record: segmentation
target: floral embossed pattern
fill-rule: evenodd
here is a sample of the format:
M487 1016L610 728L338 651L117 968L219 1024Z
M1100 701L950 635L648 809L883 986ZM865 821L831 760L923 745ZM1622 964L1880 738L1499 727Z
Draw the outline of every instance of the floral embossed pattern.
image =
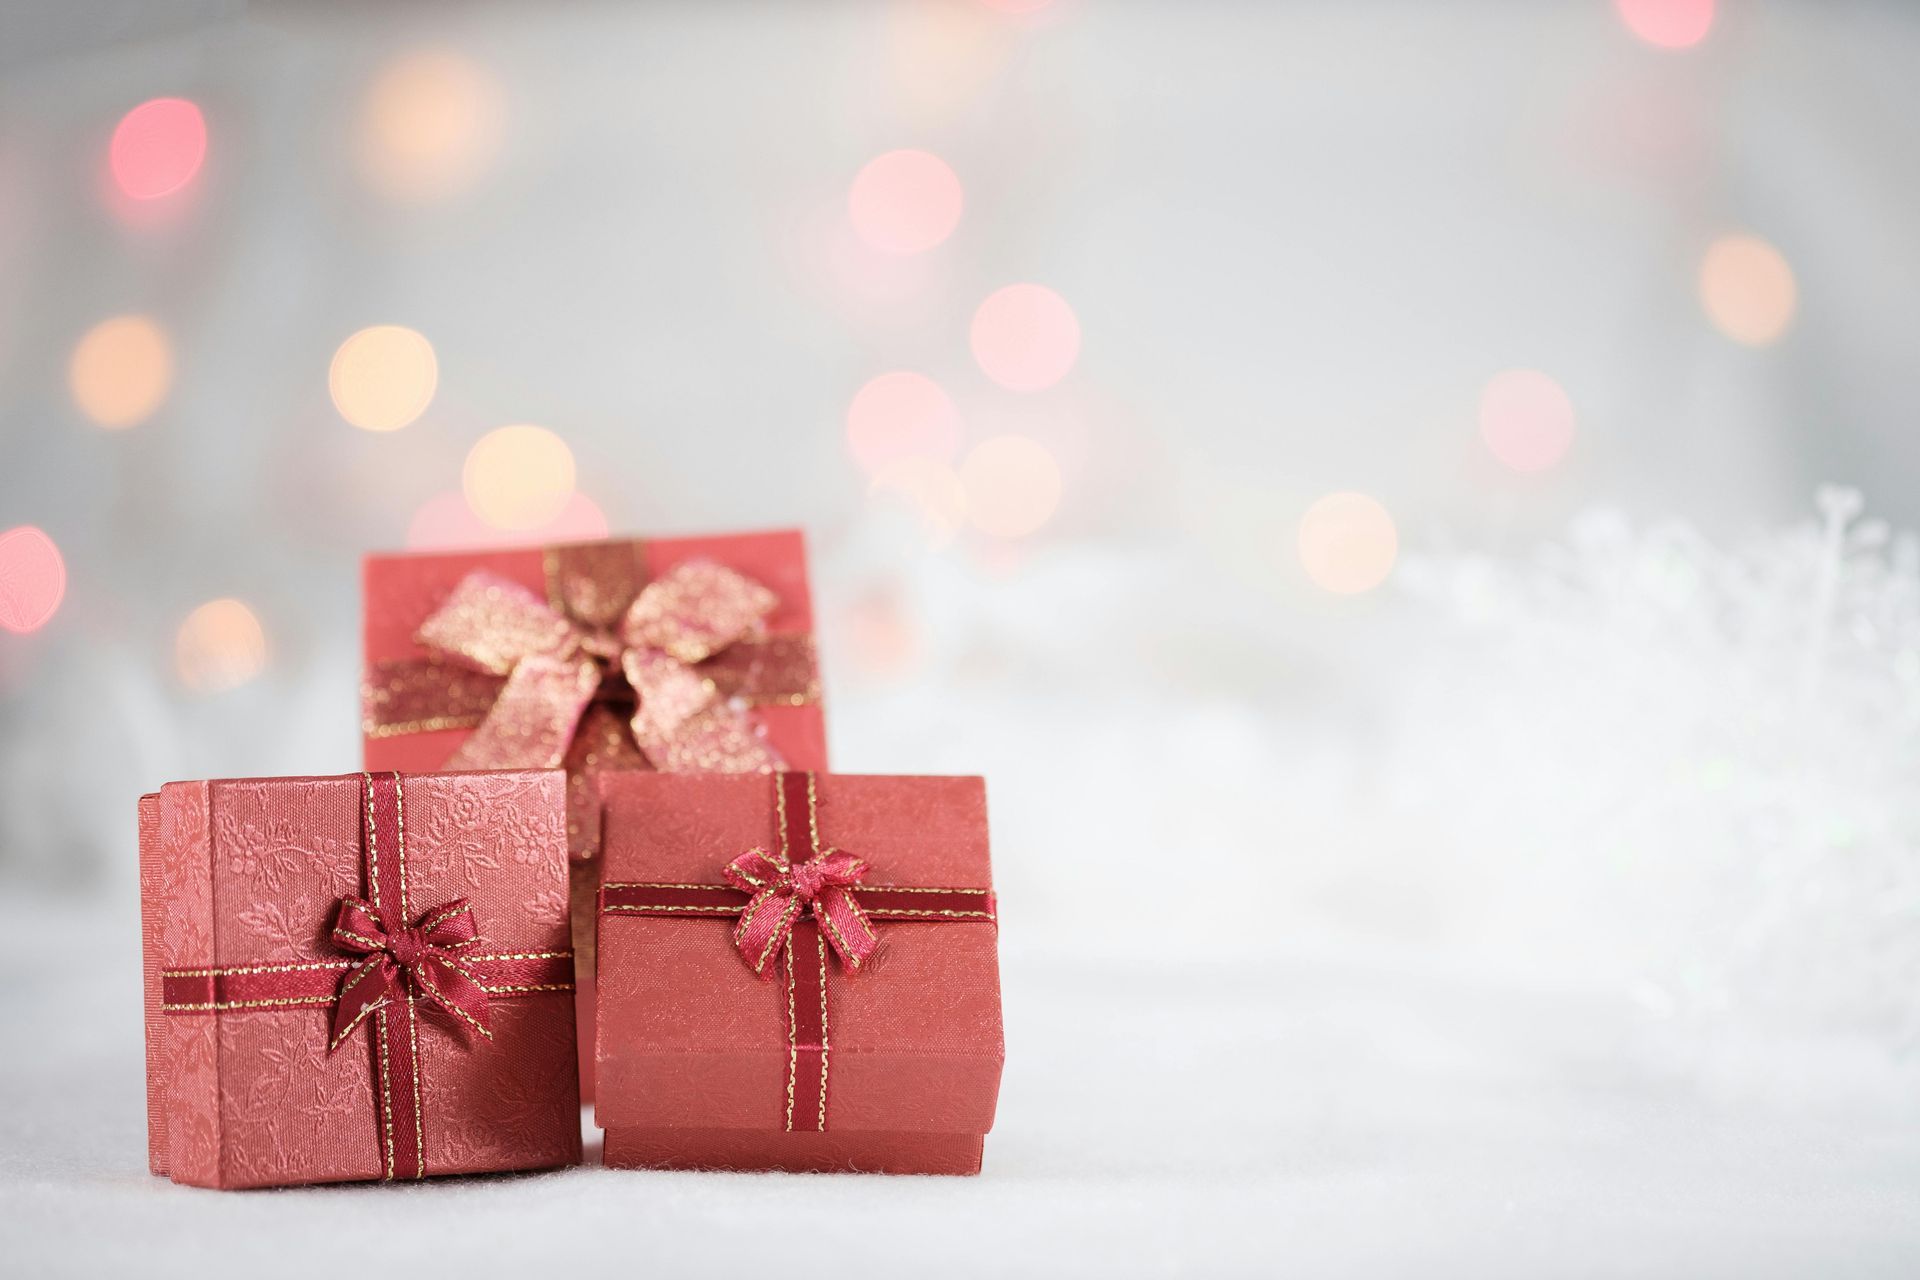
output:
M363 893L361 777L222 781L169 785L160 794L159 859L167 901L159 955L166 969L340 963L349 959L328 938L340 898ZM362 1033L329 1052L330 1005L304 1008L235 1008L166 1018L165 1049L157 1068L166 1075L168 1171L176 1181L237 1188L382 1177L377 1046ZM555 771L407 776L403 782L407 897L416 907L469 898L482 935L476 954L565 952L569 941L564 778ZM492 1040L481 1038L434 1009L421 1008L412 1026L420 1062L420 1144L430 1174L551 1167L579 1160L572 1000L565 990L495 1000Z

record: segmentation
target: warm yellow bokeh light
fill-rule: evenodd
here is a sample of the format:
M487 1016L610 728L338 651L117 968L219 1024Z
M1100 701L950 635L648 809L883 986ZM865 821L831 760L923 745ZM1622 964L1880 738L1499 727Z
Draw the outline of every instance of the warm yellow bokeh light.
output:
M1359 492L1334 492L1319 499L1306 510L1299 525L1298 550L1301 562L1312 581L1329 592L1353 595L1374 588L1388 576L1398 555L1397 531L1392 517L1378 500Z
M1717 239L1705 253L1698 276L1701 302L1713 324L1727 337L1747 345L1762 346L1776 341L1790 325L1797 303L1797 285L1790 265L1776 248L1757 236L1738 234Z
M184 685L198 692L220 692L240 686L255 678L265 667L268 655L267 641L259 620L243 602L230 598L220 598L197 607L182 623L176 635L175 653L177 674Z
M430 404L437 385L437 363L432 346L419 332L397 325L379 325L360 330L344 341L334 355L329 373L329 389L336 408L349 423L369 431L395 431L415 421Z
M173 360L167 337L155 322L145 316L120 316L102 322L84 334L71 356L69 371L70 391L80 411L101 426L118 430L146 421L166 398L172 384Z
M575 492L576 472L574 457L565 442L552 432L538 426L514 425L499 428L482 437L470 450L463 469L462 486L469 507L486 523L499 529L524 530L544 525L559 515Z
M363 175L375 190L397 201L411 203L430 201L458 193L473 183L491 165L499 149L504 112L503 95L492 74L471 60L454 52L435 50L405 54L386 65L369 87L361 112L357 155Z
M1030 534L1045 524L1056 512L1062 495L1062 478L1057 462L1045 448L1029 438L1008 435L988 439L971 450L961 465L960 476L965 494L967 519L979 530L996 537L1015 538Z

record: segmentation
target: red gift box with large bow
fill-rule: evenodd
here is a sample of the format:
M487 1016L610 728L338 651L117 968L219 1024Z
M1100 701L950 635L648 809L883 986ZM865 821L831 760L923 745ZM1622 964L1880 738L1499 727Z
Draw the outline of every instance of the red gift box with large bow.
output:
M139 803L150 1168L183 1184L235 1188L555 1167L580 1160L563 776L555 770L425 775L383 774L171 783Z
M599 878L595 776L621 770L756 772L828 766L803 536L796 529L761 533L660 538L447 553L371 555L364 561L363 745L366 768L411 770L561 767L567 770L582 1038L590 1043L593 969L592 900ZM583 1062L583 1088L591 1091L590 1063Z
M1004 1054L997 959L997 906L991 883L984 784L977 778L846 776L787 772L768 777L631 774L602 778L605 879L600 895L596 1121L606 1130L605 1162L612 1166L967 1174L978 1172L994 1114Z

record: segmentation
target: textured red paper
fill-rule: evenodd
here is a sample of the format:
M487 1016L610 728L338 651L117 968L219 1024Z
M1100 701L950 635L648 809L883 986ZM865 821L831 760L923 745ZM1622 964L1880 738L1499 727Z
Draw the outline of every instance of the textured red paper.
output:
M942 1173L978 1171L981 1138L992 1126L1003 1057L996 928L990 921L886 921L879 952L857 976L833 968L830 997L831 1057L827 1134L783 1132L788 1053L783 982L762 981L740 958L727 920L622 916L601 919L596 1121L608 1131L607 1163L681 1167L816 1169L839 1168ZM869 862L869 885L991 889L984 787L979 778L818 776L820 840ZM765 777L635 774L604 777L603 852L609 882L720 883L720 869L739 852L777 842L772 783Z
M158 971L342 959L327 937L340 897L362 893L361 777L349 777L234 780L168 784L142 811L143 930L148 951L149 1097L165 1100L158 1116L150 1115L150 1166L180 1182L209 1187L247 1187L380 1178L383 1170L370 1044L361 1033L329 1053L330 1006L158 1015ZM470 898L487 953L563 951L569 946L564 780L557 771L410 775L404 780L408 878L420 903ZM491 1041L473 1038L432 1009L418 1020L424 1158L430 1174L541 1168L576 1163L580 1157L572 1003L564 991L493 1001Z

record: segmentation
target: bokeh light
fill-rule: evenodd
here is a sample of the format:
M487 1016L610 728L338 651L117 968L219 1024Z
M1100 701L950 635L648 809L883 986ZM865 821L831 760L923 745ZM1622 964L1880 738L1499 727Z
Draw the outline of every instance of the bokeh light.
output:
M329 389L336 408L350 424L367 430L383 432L397 430L416 420L431 402L437 385L437 364L432 345L418 332L398 325L381 325L362 329L343 342L334 355L329 372Z
M404 55L387 64L369 85L360 116L358 159L363 176L374 190L398 202L419 203L445 198L468 188L492 165L500 145L504 112L503 94L491 73L470 59L452 51L428 50Z
M186 186L202 168L207 148L205 121L197 105L181 98L156 98L138 105L121 118L113 133L109 150L109 166L115 182L127 196L140 201L162 198Z
M899 676L913 665L920 646L918 632L906 615L896 591L878 588L870 590L852 601L844 610L842 623L849 654L856 668L878 677Z
M562 439L545 428L529 425L510 425L488 432L470 450L463 469L462 486L469 507L487 524L500 529L527 531L556 519L575 492L576 474L574 455Z
M992 536L1011 539L1028 535L1043 526L1056 513L1062 496L1062 477L1055 458L1037 442L1021 436L1005 435L985 440L969 452L960 469L967 518L975 528Z
M1708 249L1699 268L1699 287L1702 304L1714 326L1729 338L1747 345L1762 346L1778 340L1790 324L1797 304L1797 285L1791 268L1779 250L1756 235L1738 234L1719 238Z
M872 478L870 492L876 499L904 504L914 515L929 545L935 547L950 545L965 523L967 496L959 475L943 460L925 457L907 457L882 467Z
M193 610L178 628L175 646L176 673L187 688L200 692L213 693L233 689L257 677L267 664L268 648L265 634L253 611L238 599L220 598L206 603Z
M989 378L1007 389L1024 392L1041 391L1059 382L1073 366L1080 352L1081 334L1076 314L1060 295L1039 284L1019 283L997 290L980 305L972 320L970 342L975 359Z
M143 316L119 316L99 323L80 338L69 362L69 383L74 402L83 414L101 426L120 430L145 421L162 404L172 384L173 366L171 350L165 334L153 320Z
M847 443L856 461L870 476L902 458L923 457L951 461L961 447L964 425L957 407L942 387L927 376L913 371L894 371L877 376L860 388L849 406L846 422Z
M599 506L584 494L575 492L553 520L526 530L502 530L485 523L472 511L463 492L451 491L434 495L419 507L409 525L406 544L410 550L446 550L601 540L609 535L608 521Z
M1663 49L1684 49L1698 44L1706 37L1714 21L1715 0L1615 0L1615 8L1628 29L1641 40Z
M1397 558L1398 542L1394 520L1382 504L1364 493L1344 491L1329 494L1315 501L1302 516L1298 533L1298 551L1302 565L1313 583L1336 594L1357 594L1374 588L1387 578Z
M1022 15L1036 13L1050 6L1053 0L979 0L988 8L1007 14Z
M0 628L18 634L30 633L42 627L56 612L65 593L66 577L64 561L55 542L42 530L33 526L19 526L0 533Z
M961 217L964 200L961 183L951 168L937 156L922 150L890 151L870 161L857 174L848 193L848 212L857 235L868 245L883 252L899 254L921 253L942 243L952 234Z
M1538 472L1554 466L1567 454L1575 435L1575 415L1570 398L1553 378L1537 370L1515 369L1498 373L1483 386L1479 402L1479 420L1483 441L1498 460L1518 472Z

